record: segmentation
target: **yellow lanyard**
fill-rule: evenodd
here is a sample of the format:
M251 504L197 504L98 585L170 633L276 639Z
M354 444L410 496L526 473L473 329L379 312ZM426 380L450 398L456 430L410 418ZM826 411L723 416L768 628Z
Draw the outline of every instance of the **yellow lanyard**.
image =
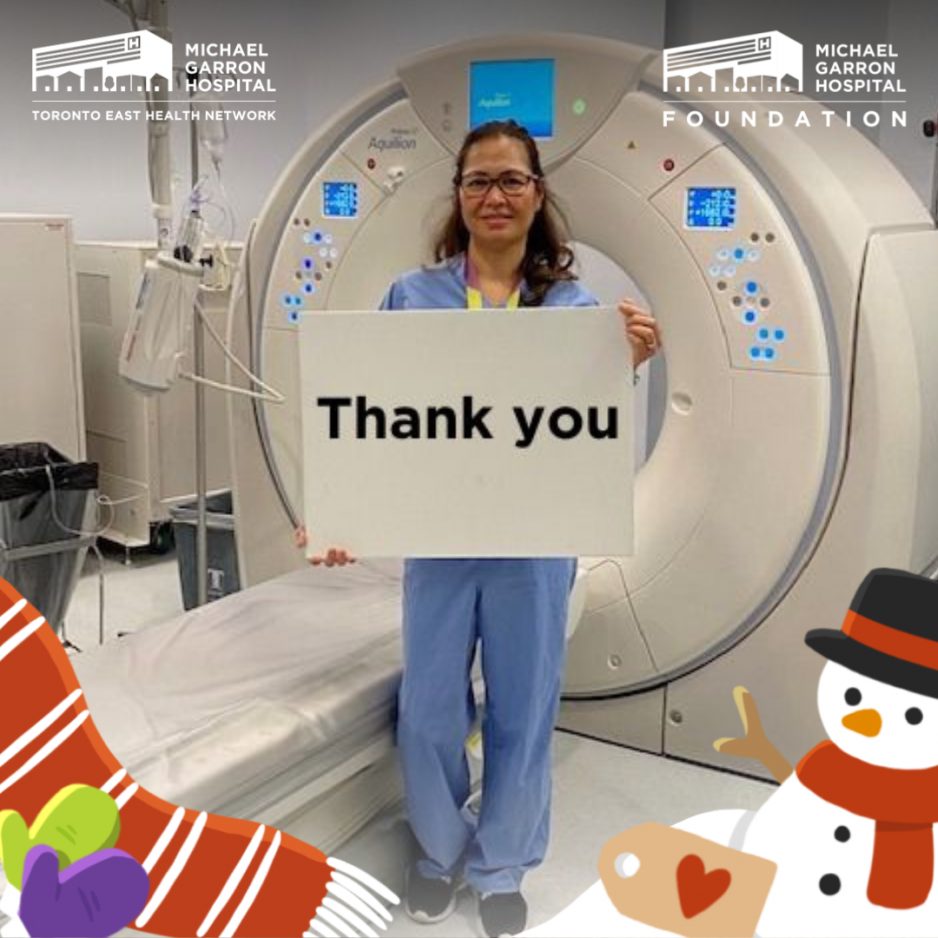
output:
M476 310L484 308L483 298L481 293L477 288L467 284L466 291L468 309L472 310ZM510 309L514 309L519 306L520 298L520 289L516 289L508 298L504 308Z
M471 310L485 309L482 293L473 283L476 279L476 275L467 258L465 272L467 308ZM504 308L511 309L518 308L520 301L520 286L509 295Z

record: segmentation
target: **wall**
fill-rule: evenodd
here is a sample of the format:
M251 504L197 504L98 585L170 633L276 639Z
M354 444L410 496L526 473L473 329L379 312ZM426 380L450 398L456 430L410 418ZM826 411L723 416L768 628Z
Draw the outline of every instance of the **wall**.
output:
M926 203L930 200L935 146L922 135L922 121L938 112L938 54L934 51L938 29L938 4L928 0L788 0L784 3L748 3L743 0L668 0L665 28L666 46L676 46L777 29L800 41L804 47L804 76L813 83L817 43L892 43L896 54L897 76L908 93L902 94L836 93L828 96L831 108L842 114L849 109L854 112L854 124L893 160ZM871 130L857 124L857 118L866 110L881 110L883 125ZM888 125L892 109L907 111L907 128L893 128ZM882 97L905 99L903 104L881 104Z
M663 44L664 0L577 0L525 0L509 4L498 0L478 0L471 4L421 0L403 0L394 4L348 0L335 4L296 0L232 3L221 0L169 0L177 66L185 63L185 42L261 42L268 53L268 73L275 91L277 123L232 123L224 167L225 184L236 217L235 234L242 237L284 166L307 136L350 100L393 75L396 63L429 47L488 34L539 30L595 34L658 47ZM100 0L4 0L0 9L0 171L0 212L63 212L74 216L79 239L129 239L153 237L146 165L146 135L143 123L46 123L33 120L33 107L63 108L67 105L34 105L31 81L31 48L130 31L129 20ZM182 121L173 128L178 204L189 187L188 124Z
M891 42L898 53L898 75L905 85L909 127L864 130L898 166L926 202L930 199L935 146L922 135L921 122L938 111L938 56L933 53L938 27L938 4L923 0L796 0L768 5L729 0L585 0L573 5L563 0L527 0L509 5L495 0L481 0L473 5L410 0L393 5L355 0L329 5L302 0L269 0L265 3L233 4L218 0L170 0L177 64L185 62L185 42L263 42L278 115L276 124L232 123L223 175L235 214L235 233L242 236L280 172L302 141L349 100L392 75L397 61L436 45L490 33L538 29L596 34L659 47L685 44L777 28L804 42L806 74L813 74L816 42ZM33 105L30 78L30 48L127 31L128 20L102 0L4 0L0 14L0 211L72 213L79 238L123 239L152 237L146 165L146 135L143 123L46 123L33 120L32 108L64 105ZM189 188L188 124L181 122L173 127L177 203ZM861 107L840 101L830 105L839 110Z
M890 5L888 39L900 55L901 71L907 91L908 125L906 129L885 127L880 132L879 145L912 184L928 205L932 203L935 160L938 156L936 141L925 137L922 129L923 121L938 116L938 4L931 2L903 2L897 0Z

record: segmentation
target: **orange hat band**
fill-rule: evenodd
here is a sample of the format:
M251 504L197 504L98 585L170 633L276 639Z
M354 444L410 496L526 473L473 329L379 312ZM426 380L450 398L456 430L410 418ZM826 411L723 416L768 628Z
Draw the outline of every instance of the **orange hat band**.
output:
M903 632L870 619L852 611L848 611L842 627L842 633L873 649L914 664L938 670L938 642Z

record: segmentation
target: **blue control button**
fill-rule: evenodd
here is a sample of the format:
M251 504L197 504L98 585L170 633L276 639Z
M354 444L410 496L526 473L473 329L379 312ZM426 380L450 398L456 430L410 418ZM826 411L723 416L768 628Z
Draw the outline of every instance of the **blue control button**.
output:
M307 270L312 270L315 263L313 257L304 257L302 264L303 268Z
M763 351L761 348L755 346L750 348L749 353L749 357L753 360L758 360L762 357Z
M759 329L757 334L760 341L764 342L768 341L770 333L768 328L764 327Z
M290 323L295 324L299 322L300 318L300 313L296 311L292 311L287 314L287 318Z
M323 241L323 234L321 230L317 230L312 233L312 238L313 242L317 244Z
M753 310L749 309L744 313L743 320L748 324L752 324L756 322L757 318L757 313Z
M763 355L765 359L769 360L773 360L776 356L776 351L773 347L768 347L763 350Z
M313 294L317 291L315 286L312 282L308 281L304 283L303 288L304 292L309 295Z
M754 281L750 281L745 284L745 289L748 294L752 295L756 294L759 290L758 284Z
M281 302L283 306L288 308L292 306L294 297L290 294L284 294L281 299Z
M736 260L739 261L743 260L746 254L745 250L741 248L734 249L733 255Z
M774 331L774 340L777 342L781 342L785 340L786 336L785 330L779 328Z

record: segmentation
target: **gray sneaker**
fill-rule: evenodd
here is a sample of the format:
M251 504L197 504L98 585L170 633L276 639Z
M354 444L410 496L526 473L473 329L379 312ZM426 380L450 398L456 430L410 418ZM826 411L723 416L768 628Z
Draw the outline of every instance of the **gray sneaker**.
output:
M488 938L506 938L517 935L525 930L527 922L527 907L526 902L520 892L484 894L479 896L479 913L484 931Z
M413 921L423 924L437 923L449 917L456 907L457 884L450 878L431 878L420 875L414 863L408 870L406 883L404 908L406 913Z

